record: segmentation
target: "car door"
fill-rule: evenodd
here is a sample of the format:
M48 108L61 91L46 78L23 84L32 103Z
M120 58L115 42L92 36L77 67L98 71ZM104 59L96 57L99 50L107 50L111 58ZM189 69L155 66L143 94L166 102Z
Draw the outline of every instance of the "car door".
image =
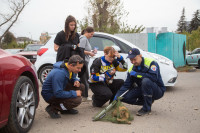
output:
M3 89L4 91L3 86L3 76L1 70L1 65L0 68L0 122L2 118L1 115L2 107L2 103L3 101L2 102L3 98Z
M200 54L200 49L195 49L188 58L188 60L187 58L188 64L193 65L197 65L198 63L198 61L200 57L199 58Z
M194 65L198 65L198 61L200 58L200 49L198 49L193 53L192 57L193 55L193 61Z
M120 50L120 55L122 55L123 56L125 61L127 62L126 56L127 58L127 53L124 53L124 49L121 49L121 48L114 38L104 35L97 35L97 34L95 35L89 40L92 48L93 49L96 47L98 50L97 54L93 57L90 60L89 65L89 69L94 59L99 57L104 56L104 52L103 51L106 46L116 46L120 47L121 51ZM125 79L126 77L126 72L117 72L116 74L116 78Z

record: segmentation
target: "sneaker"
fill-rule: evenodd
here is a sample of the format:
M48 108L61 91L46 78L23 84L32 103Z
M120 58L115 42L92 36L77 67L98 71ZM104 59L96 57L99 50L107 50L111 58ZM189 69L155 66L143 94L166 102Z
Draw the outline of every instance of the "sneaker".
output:
M52 107L49 105L45 108L46 112L50 115L50 117L54 119L61 118L61 117L58 113L53 111Z
M78 110L72 109L68 110L59 111L62 113L60 114L78 114Z
M92 98L91 97L87 97L87 101L92 101Z
M82 97L82 102L87 102L92 100L92 98L88 97Z
M151 113L151 111L145 111L141 108L137 113L136 115L138 116L142 116L147 115Z

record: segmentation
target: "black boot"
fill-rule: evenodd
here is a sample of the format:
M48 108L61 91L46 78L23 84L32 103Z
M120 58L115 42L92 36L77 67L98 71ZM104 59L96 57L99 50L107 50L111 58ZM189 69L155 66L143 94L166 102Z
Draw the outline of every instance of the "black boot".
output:
M78 114L78 110L72 109L68 110L64 110L60 111L62 115L63 114Z
M54 111L51 106L52 105L48 105L45 109L46 111L50 116L50 117L54 119L61 118L61 116L57 113L59 112Z

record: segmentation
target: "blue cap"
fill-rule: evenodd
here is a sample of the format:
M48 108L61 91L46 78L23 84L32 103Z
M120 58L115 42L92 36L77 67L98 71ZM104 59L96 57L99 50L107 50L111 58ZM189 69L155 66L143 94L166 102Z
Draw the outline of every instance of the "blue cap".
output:
M133 49L129 50L127 58L134 58L138 55L140 55L140 51L136 48L131 48Z

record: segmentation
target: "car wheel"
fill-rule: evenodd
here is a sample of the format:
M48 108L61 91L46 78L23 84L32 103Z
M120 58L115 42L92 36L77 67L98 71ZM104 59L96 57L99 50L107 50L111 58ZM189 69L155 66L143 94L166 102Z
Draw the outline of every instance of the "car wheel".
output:
M51 65L49 65L44 67L40 70L39 74L39 78L42 85L43 83L47 77L47 76L49 73L53 68L53 66Z
M34 90L34 86L32 82L29 78L25 76L21 76L18 80L13 91L10 108L10 112L8 120L8 124L3 128L4 132L15 133L25 133L29 131L31 127L35 116L36 106L36 94Z
M199 70L200 68L200 60L199 58L198 64Z

